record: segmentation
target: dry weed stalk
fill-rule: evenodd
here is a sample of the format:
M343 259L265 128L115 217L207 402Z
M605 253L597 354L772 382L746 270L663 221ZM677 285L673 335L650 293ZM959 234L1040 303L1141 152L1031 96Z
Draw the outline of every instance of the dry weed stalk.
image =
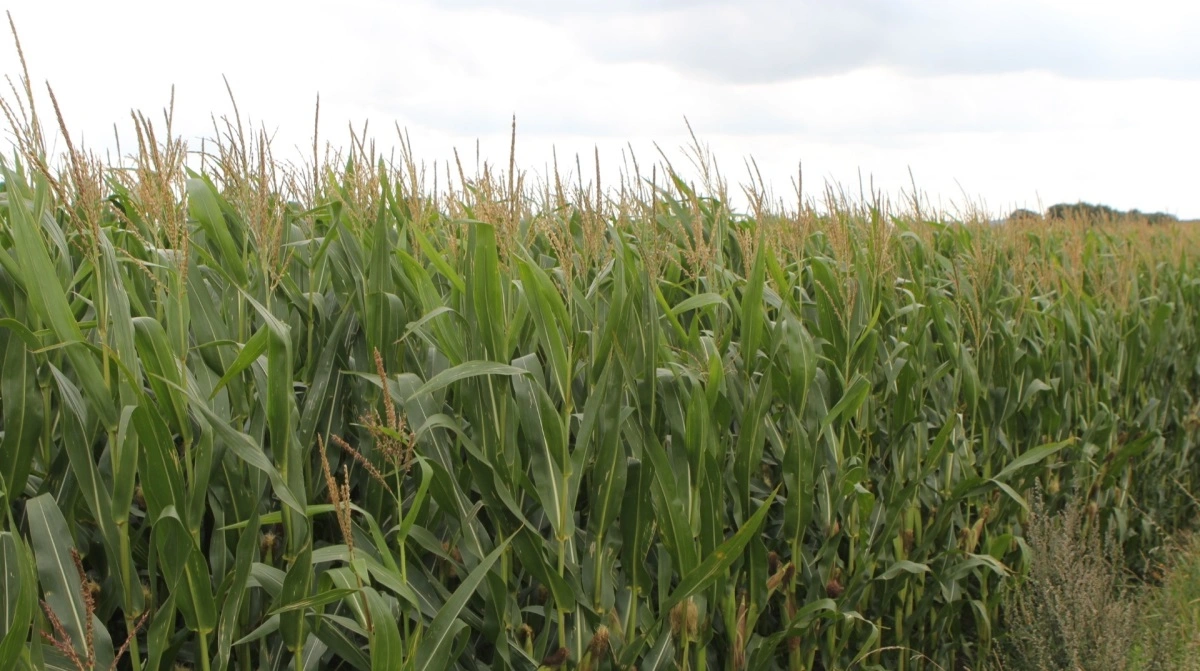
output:
M1135 639L1137 619L1136 604L1129 596L1120 568L1119 548L1111 534L1103 541L1096 524L1088 524L1088 508L1081 503L1071 503L1058 515L1049 515L1038 484L1030 498L1031 513L1025 536L1031 553L1029 573L1020 587L1011 594L1007 610L1011 647L1005 664L1017 668L1045 671L1075 669L1123 671L1127 666L1127 654Z
M318 435L318 445L322 471L328 492L328 497L336 515L338 525L350 558L350 567L360 591L357 597L361 603L367 631L373 632L373 622L366 595L361 592L364 582L355 565L354 559L355 547L353 534L351 488L348 468L343 464L343 480L339 483L333 474L329 461L324 440ZM334 438L344 450L350 447L335 436Z
M333 474L328 458L325 440L318 434L318 444L322 471L327 489L330 502L334 509L340 530L351 555L353 555L354 547L352 528L348 471L344 471L346 480L340 484Z
M54 633L42 631L41 638L70 660L75 667L81 671L87 671L95 668L94 622L95 602L91 591L85 587L89 582L80 557L75 549L71 547L70 554L82 587L80 595L84 604L85 631L84 651L85 657L81 659L71 636L57 615L44 600L41 605Z
M70 548L70 555L79 578L81 587L80 596L83 602L85 624L84 657L80 656L75 642L63 623L47 602L42 601L40 605L51 627L51 632L41 631L40 635L42 639L70 661L74 668L80 671L91 671L95 669L97 662L95 654L95 619L96 605L93 587L95 583L90 580L83 565L81 557L76 549ZM107 671L115 671L120 661L128 651L133 641L149 617L150 611L146 610L127 634L126 639L117 651Z
M87 650L88 660L87 664L80 658L70 635L61 621L47 603L43 601L41 606L51 626L53 634L45 631L40 632L43 640L48 643L69 660L75 668L81 671L87 671L93 668L91 657L91 648Z
M404 418L397 412L388 387L388 378L380 351L374 350L374 359L383 394L386 424L381 424L377 413L373 409L370 415L362 420L369 432L376 441L376 445L389 465L396 471L406 474L410 471L415 458L415 437L408 427Z

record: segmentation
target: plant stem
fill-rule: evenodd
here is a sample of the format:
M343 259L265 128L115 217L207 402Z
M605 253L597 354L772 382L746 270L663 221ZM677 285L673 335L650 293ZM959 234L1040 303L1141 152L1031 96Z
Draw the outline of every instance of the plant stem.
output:
M43 417L47 419L42 423L42 435L41 444L43 468L49 470L51 462L51 446L53 438L52 433L54 422L49 420L54 416L51 413L51 403L50 386L41 386L43 409Z
M629 610L629 614L626 629L626 640L634 640L636 631L638 610L638 598L640 595L640 589L636 586L631 589Z
M130 564L132 558L129 540L128 526L125 520L117 520L119 533L120 553L119 557L120 567L120 578L125 588L125 619L130 642L129 654L132 670L139 671L141 667L137 637L135 629L138 619L129 609L129 605L133 603L134 589L140 590L141 586Z
M199 656L202 671L210 671L210 663L208 651L208 632L201 630L199 632ZM297 666L298 670L303 667Z
M560 603L556 603L556 608L558 615L558 624L560 647L565 647L567 642L566 629L566 612ZM559 545L558 562L557 568L560 577L565 576L565 562L566 544L565 539L559 537L558 541Z
M601 560L605 535L601 533L597 535L596 548L593 560L594 571L593 574L594 586L593 605L595 610L599 613L603 614L601 606L602 592L602 565Z
M129 640L128 657L133 671L140 671L141 667L140 650L137 635L134 628L137 626L137 619L126 616L126 626L129 633Z

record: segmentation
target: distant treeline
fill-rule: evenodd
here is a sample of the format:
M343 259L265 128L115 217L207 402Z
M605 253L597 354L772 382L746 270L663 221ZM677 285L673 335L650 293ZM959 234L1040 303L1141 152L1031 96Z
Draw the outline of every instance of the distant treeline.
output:
M1160 212L1146 213L1136 209L1125 211L1119 210L1106 205L1079 202L1072 204L1062 203L1050 206L1043 215L1028 209L1016 209L1008 217L1008 221L1038 219L1056 220L1071 219L1079 219L1096 222L1145 222L1151 224L1178 222L1176 215Z

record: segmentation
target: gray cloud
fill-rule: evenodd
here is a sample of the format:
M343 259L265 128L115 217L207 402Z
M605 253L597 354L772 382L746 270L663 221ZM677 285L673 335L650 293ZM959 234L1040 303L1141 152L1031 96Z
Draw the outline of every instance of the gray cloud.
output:
M1074 78L1101 79L1153 78L1200 79L1200 14L1188 8L1153 13L1137 4L1120 11L1141 13L1128 22L1111 11L1082 12L1031 0L1003 2L952 0L725 0L583 1L519 0L486 6L554 21L574 33L595 57L608 62L655 62L720 82L761 83L841 74L862 67L883 66L918 75L991 74L1037 70ZM448 6L467 10L485 6L480 0L449 0Z

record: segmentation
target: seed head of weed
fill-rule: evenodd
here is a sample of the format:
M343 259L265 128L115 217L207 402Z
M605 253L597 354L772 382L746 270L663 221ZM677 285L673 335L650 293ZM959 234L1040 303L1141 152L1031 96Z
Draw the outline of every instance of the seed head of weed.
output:
M1053 669L1078 669L1123 671L1136 629L1137 606L1124 583L1118 548L1112 535L1103 540L1096 524L1088 524L1087 504L1074 500L1056 515L1048 513L1038 484L1030 499L1031 514L1024 534L1030 552L1029 573L1009 596L1005 611L1009 640L1004 659L1004 666L1049 671Z

